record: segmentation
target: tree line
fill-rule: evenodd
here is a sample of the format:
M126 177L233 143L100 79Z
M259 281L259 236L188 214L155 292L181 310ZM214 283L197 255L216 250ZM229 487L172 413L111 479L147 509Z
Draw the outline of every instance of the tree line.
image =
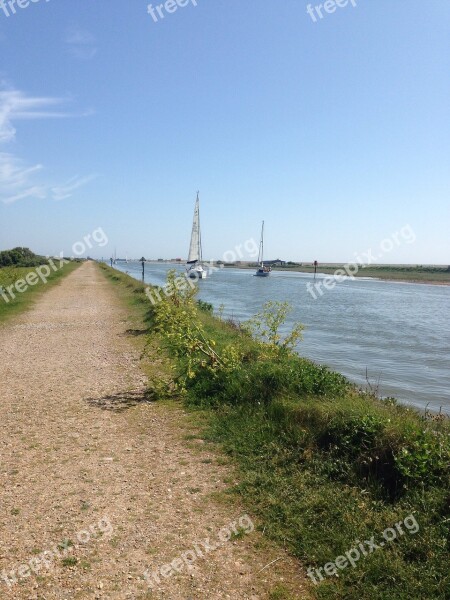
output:
M33 267L42 265L48 262L46 258L35 254L29 248L17 247L10 250L0 251L0 267Z

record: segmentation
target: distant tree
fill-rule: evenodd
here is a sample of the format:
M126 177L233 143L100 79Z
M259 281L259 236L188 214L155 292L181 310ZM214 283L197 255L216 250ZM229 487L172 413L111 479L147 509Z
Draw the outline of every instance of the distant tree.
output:
M29 248L17 247L10 250L0 252L0 267L7 267L11 266L22 267L33 267L48 263L47 258L34 254Z

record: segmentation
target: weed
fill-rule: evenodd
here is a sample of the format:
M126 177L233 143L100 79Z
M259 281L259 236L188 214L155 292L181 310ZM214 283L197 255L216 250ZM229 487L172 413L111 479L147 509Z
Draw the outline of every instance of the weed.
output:
M63 558L61 562L63 567L72 567L77 565L78 563L78 559L74 557L65 557L67 558Z

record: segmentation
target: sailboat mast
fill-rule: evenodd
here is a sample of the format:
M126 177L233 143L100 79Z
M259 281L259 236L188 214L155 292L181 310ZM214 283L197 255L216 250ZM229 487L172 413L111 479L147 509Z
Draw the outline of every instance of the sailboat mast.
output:
M202 264L203 260L202 255L202 241L201 234L200 215L200 211L198 211L198 248L199 264ZM199 204L199 190L197 193L197 201Z
M259 262L261 266L263 266L264 246L264 220L262 223L261 237L260 244L260 251Z

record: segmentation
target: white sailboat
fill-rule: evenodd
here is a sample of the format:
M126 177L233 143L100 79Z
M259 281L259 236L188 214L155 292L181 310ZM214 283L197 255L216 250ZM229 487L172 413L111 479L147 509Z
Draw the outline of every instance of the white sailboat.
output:
M264 261L263 257L264 253L264 220L262 223L261 238L260 242L259 251L258 262L259 266L254 276L263 277L268 277L271 271L271 267L264 266Z
M199 208L199 194L198 192L195 206L189 253L187 263L188 267L187 274L190 278L201 279L205 279L207 276L207 272L203 267L202 260L202 247Z

